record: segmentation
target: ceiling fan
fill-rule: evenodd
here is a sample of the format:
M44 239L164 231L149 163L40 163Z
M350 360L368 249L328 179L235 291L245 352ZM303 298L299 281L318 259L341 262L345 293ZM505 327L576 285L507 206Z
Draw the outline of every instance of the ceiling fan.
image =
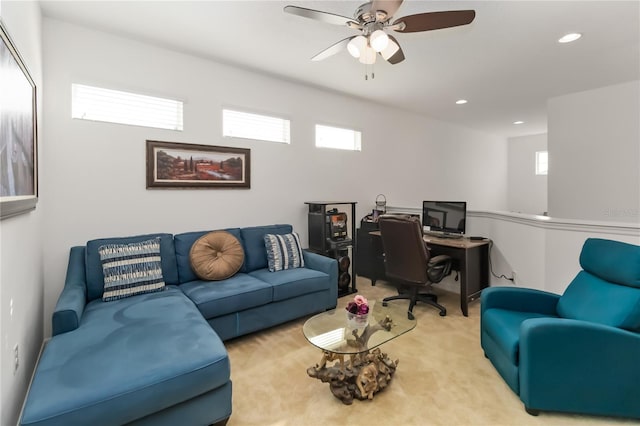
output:
M396 64L406 59L397 39L386 32L391 30L402 33L429 31L469 24L475 19L475 10L465 10L429 12L400 17L391 23L393 16L402 4L404 0L374 0L358 6L352 18L331 13L290 5L284 8L285 12L331 24L344 26L361 31L360 35L348 37L336 43L312 57L312 61L320 61L338 53L346 48L351 55L365 64L374 64L378 53L390 64Z

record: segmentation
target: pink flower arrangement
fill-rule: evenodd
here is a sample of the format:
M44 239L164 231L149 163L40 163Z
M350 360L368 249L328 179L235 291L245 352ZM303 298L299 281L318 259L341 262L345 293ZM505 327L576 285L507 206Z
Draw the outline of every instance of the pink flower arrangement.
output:
M369 309L368 300L364 296L360 295L356 295L352 301L348 303L346 309L349 313L357 315L364 315L368 313Z

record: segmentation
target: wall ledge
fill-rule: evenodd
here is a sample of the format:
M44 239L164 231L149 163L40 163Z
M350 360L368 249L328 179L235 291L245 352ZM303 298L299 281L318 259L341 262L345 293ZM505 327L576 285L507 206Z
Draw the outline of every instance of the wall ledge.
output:
M466 216L477 218L485 218L516 223L529 226L546 229L566 231L585 232L597 234L611 234L640 237L640 223L628 222L591 221L574 219L557 218L545 216L502 211L468 210ZM404 212L416 214L421 214L421 208L411 207L403 207L387 206L387 212L392 213Z
M640 223L626 222L591 221L574 219L558 218L540 215L531 215L518 213L497 211L468 211L468 217L480 217L513 222L545 229L608 234L614 234L640 237Z

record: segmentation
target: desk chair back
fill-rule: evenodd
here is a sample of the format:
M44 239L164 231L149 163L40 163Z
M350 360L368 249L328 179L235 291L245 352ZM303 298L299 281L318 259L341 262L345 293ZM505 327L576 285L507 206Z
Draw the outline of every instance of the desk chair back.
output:
M421 224L417 220L382 216L379 221L380 230L385 256L385 266L386 274L390 279L399 281L403 283L424 284L428 283L427 268L430 255L425 246L422 236Z

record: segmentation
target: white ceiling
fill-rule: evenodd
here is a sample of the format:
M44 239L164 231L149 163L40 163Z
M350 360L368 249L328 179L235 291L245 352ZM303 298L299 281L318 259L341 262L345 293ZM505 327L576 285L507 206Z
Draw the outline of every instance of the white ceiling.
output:
M41 1L44 15L273 75L423 114L482 131L508 137L547 132L546 101L551 97L640 79L640 1L464 1L406 0L394 17L433 11L475 9L476 17L471 25L421 33L394 33L406 56L406 61L393 65L379 60L374 67L375 79L364 80L365 67L345 51L320 62L311 62L310 58L334 43L357 32L346 27L336 26L283 13L283 7L288 4L351 16L361 1L78 1ZM575 43L560 45L556 40L567 32L580 32L584 36ZM461 98L468 99L468 105L456 105L455 101ZM514 120L523 120L525 124L513 125Z

